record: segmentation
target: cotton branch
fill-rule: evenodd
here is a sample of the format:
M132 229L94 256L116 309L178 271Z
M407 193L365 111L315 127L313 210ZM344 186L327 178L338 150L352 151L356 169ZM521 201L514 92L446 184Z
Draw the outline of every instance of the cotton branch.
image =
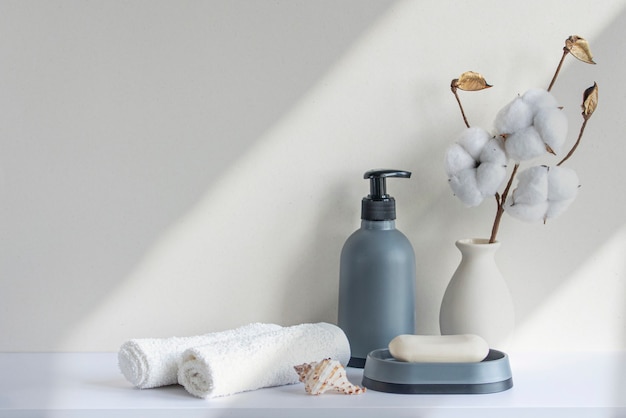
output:
M481 74L471 71L466 71L457 79L453 79L451 82L451 90L455 97L458 104L465 124L468 129L470 126L466 116L458 94L458 90L471 91L477 91L492 87L493 86L489 85Z
M583 120L579 133L577 140L566 156L557 164L557 167L561 165L571 157L576 150L580 143L586 126L588 121L597 107L598 101L598 85L594 81L594 85L586 89L583 96L583 102L582 106L583 110L582 114Z
M490 238L489 243L493 243L496 242L496 239L502 217L504 213L504 206L509 192L515 176L517 172L519 167L519 163L516 163L510 177L501 197L497 192L495 196L497 205L497 209L496 214L494 221Z
M560 60L554 75L547 90L549 92L550 92L559 74L564 61L567 55L571 54L576 58L586 63L595 64L587 41L583 38L576 35L572 35L565 41L565 45L563 48L563 53Z

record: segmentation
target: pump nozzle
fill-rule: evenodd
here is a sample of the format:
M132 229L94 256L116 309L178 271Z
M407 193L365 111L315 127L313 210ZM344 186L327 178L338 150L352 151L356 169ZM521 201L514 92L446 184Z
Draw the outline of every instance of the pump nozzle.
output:
M391 177L410 178L411 174L410 172L401 170L385 169L368 170L364 175L364 179L370 179L370 197L375 200L388 199L390 196L386 194L386 178Z
M410 178L411 173L403 170L385 169L370 170L365 173L363 179L370 179L370 194L362 200L362 209L361 218L365 220L372 220L376 221L385 220L392 220L396 219L395 202L394 198L387 194L386 189L386 178L391 177Z

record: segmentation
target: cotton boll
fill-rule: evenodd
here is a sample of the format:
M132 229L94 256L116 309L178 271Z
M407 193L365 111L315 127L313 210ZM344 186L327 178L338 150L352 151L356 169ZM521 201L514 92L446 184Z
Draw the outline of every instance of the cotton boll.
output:
M564 112L556 107L547 107L539 110L533 120L533 125L539 134L545 144L549 146L556 154L560 153L562 146L566 139L568 128L568 121Z
M545 220L548 207L548 202L546 201L535 204L513 203L512 199L508 199L505 205L505 211L512 216L523 221L532 222L543 221Z
M457 198L458 198L466 205L470 207L478 206L483 201L483 196L477 187L476 176L476 169L464 169L449 179L449 184Z
M479 161L482 163L492 163L503 166L506 166L507 162L507 156L504 150L504 146L501 138L491 138L484 147L479 157Z
M527 103L523 101L521 97L517 97L512 101L500 110L496 116L494 123L494 127L499 135L514 133L528 127L532 124L533 114L532 108Z
M534 205L548 200L548 168L544 166L536 166L527 169L521 172L518 177L518 183L517 187L513 192L512 198L514 203Z
M573 197L572 199L561 200L557 201L550 201L549 204L548 209L546 213L546 219L550 219L555 218L562 214L570 205L574 201Z
M547 182L540 182L538 183L529 183L520 185L514 190L512 194L512 198L515 203L528 204L536 204L547 200Z
M532 183L547 182L547 176L550 170L550 167L543 165L536 166L530 167L520 172L517 177L520 184Z
M459 144L476 160L478 160L482 150L488 141L490 140L491 136L487 131L479 127L471 127L464 130L457 142Z
M536 129L532 126L528 127L516 132L506 138L504 143L506 152L510 158L518 162L532 159L547 153L545 145Z
M471 168L475 168L478 163L460 144L454 144L448 148L445 157L445 167L448 178L463 170Z
M528 89L522 96L522 100L529 105L535 115L540 109L549 107L554 108L558 108L558 103L555 97L551 93L544 89L538 88Z
M488 163L481 163L476 172L476 179L477 187L483 197L494 196L500 186L503 182L506 176L506 167L498 164Z
M548 173L548 200L553 201L557 201L573 199L577 195L580 183L579 184L579 179L575 171L566 167L556 166L555 167L551 167Z

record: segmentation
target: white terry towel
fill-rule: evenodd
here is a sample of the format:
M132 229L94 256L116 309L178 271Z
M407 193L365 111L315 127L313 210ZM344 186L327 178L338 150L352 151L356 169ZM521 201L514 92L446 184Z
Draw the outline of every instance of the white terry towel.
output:
M158 387L177 383L178 364L182 354L188 348L210 344L222 344L224 340L258 334L283 328L274 324L252 323L235 329L196 336L186 337L152 338L132 339L123 343L118 353L118 362L120 370L126 379L136 387L142 389Z
M294 325L254 336L249 336L227 340L220 344L215 344L192 348L185 351L178 372L178 381L193 395L204 398L212 398L267 387L298 383L299 377L294 369L295 365L317 361L327 358L338 360L345 366L350 358L350 348L347 338L341 329L334 325L326 323Z

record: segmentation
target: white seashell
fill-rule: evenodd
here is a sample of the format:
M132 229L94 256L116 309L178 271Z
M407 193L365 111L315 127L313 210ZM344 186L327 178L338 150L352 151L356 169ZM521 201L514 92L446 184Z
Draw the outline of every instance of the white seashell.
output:
M348 381L344 368L338 360L325 359L319 362L307 363L295 366L294 368L299 376L299 380L304 383L306 392L313 395L318 395L330 390L350 395L364 393L366 389L353 384Z

